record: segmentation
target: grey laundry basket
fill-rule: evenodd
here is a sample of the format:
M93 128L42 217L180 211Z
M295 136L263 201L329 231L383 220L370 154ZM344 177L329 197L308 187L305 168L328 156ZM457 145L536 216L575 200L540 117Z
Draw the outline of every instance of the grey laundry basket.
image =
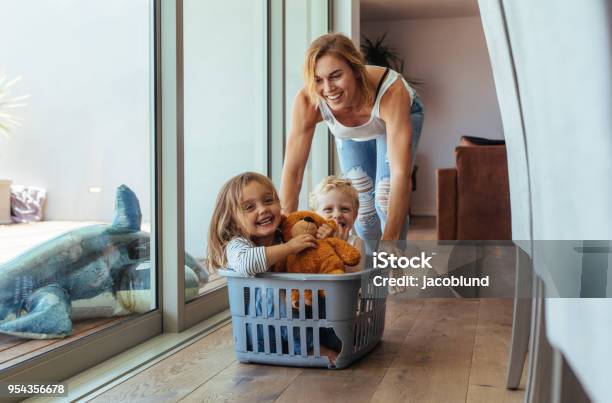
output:
M370 270L361 272L336 275L289 273L265 273L252 277L243 277L231 270L219 270L219 274L227 277L229 300L232 319L236 356L239 361L245 363L249 362L292 366L344 368L373 349L380 340L384 330L387 292L387 287L374 287L373 282L374 275L386 275L388 271ZM342 345L334 367L326 357L320 355L320 329L331 328ZM291 290L299 290L299 312L291 310ZM261 305L273 303L273 310L262 309L257 313L255 293L260 295ZM312 291L312 308L305 308L304 293L307 289ZM312 336L312 349L308 349L307 334ZM317 291L323 291L326 298L322 299ZM284 332L287 336L285 341L280 335ZM298 346L294 339L300 341ZM301 354L296 354L296 348Z

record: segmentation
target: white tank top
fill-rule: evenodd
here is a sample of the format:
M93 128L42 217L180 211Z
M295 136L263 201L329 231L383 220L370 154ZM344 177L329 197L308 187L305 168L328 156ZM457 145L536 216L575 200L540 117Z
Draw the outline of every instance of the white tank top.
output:
M385 123L379 116L380 100L391 85L395 82L399 76L409 93L412 102L416 94L414 89L408 84L400 74L388 68L388 73L381 84L374 103L369 121L361 125L349 127L341 124L335 117L326 102L322 101L318 104L323 119L327 124L332 134L338 138L351 139L355 141L365 141L370 140L382 135L386 135L386 128Z

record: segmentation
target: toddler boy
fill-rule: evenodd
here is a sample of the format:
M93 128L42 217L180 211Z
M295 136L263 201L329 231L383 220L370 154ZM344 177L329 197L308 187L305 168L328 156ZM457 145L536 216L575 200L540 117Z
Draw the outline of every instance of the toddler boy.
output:
M350 180L334 176L328 176L317 185L314 192L310 194L310 206L313 211L325 218L334 220L338 226L338 230L330 235L347 241L351 245L360 250L362 257L359 264L355 266L346 266L346 272L352 272L364 270L365 265L364 242L352 230L358 214L359 202L357 190L353 187ZM320 228L321 235L325 235L329 234L329 226L325 228Z

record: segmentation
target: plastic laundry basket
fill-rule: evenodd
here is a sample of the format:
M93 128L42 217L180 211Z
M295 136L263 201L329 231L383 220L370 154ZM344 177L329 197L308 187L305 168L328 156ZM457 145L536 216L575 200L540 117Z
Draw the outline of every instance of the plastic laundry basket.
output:
M326 357L320 355L320 329L332 328L342 347L337 357L335 368L344 368L370 351L380 340L384 330L387 292L387 287L375 287L372 280L375 275L385 274L378 270L368 270L351 274L331 275L288 273L264 273L254 277L243 277L231 270L220 270L219 274L227 277L230 308L231 312L236 355L239 362L248 362L280 365L334 368ZM291 310L291 290L299 290L299 312ZM260 302L273 304L273 309L256 309L256 295L260 295ZM304 305L304 293L307 289L312 291L312 308ZM308 349L307 334L311 335L312 348ZM320 291L324 291L324 299L319 296ZM280 334L289 335L284 341Z

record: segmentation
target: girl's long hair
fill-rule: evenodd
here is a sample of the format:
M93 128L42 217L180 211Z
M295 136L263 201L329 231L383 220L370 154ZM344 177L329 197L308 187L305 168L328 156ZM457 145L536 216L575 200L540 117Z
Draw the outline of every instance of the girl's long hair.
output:
M227 263L225 249L228 242L232 239L238 237L250 238L243 221L243 215L241 203L243 189L251 182L255 181L268 188L273 194L274 199L278 201L279 197L273 184L266 176L253 172L245 172L230 179L224 184L218 194L212 218L209 227L208 236L207 263L208 267L214 270L221 268L226 267Z

